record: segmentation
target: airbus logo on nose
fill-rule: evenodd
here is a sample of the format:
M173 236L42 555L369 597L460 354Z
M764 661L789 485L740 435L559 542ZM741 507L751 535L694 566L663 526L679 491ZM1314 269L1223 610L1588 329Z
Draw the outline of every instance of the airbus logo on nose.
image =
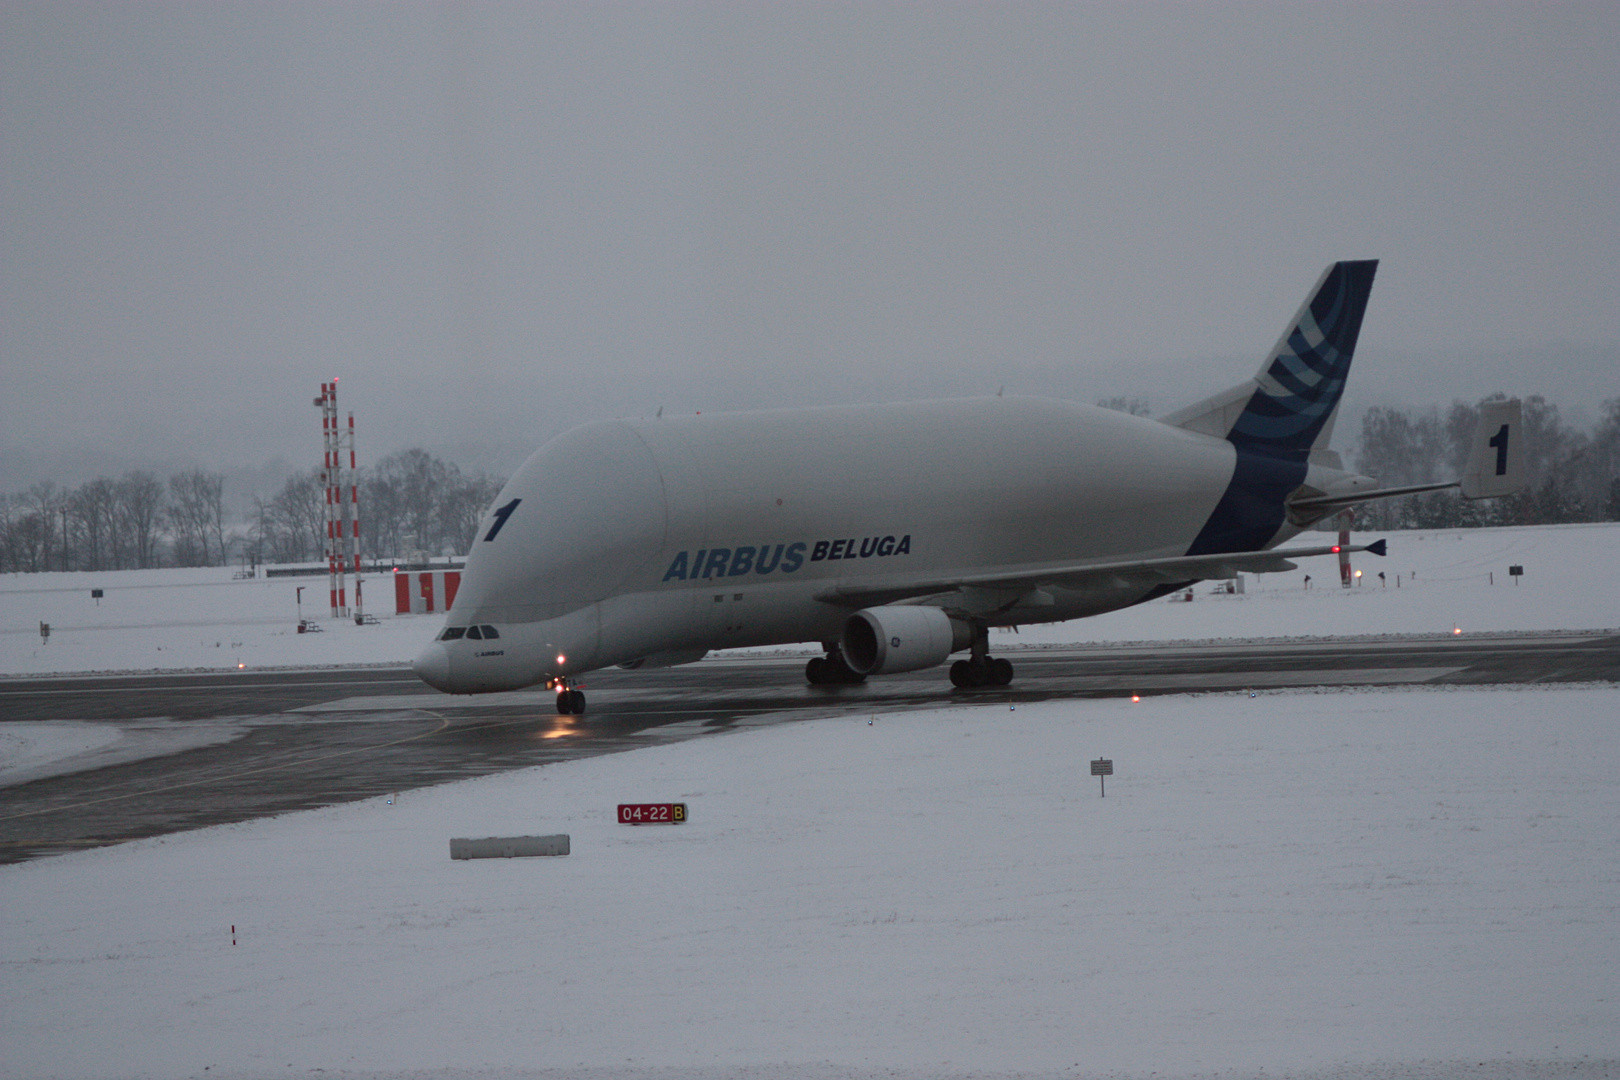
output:
M699 549L694 556L683 550L676 554L661 581L706 579L752 575L767 575L779 570L785 574L794 573L804 565L807 548L810 562L906 555L911 553L911 535L905 534L897 538L893 535L873 536L860 539L817 540L812 544L807 542L728 548Z

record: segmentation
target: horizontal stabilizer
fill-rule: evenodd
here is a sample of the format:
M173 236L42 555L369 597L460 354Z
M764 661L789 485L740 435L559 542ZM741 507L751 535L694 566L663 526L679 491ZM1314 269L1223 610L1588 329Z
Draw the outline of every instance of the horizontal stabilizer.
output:
M1370 544L1366 545L1365 550L1381 557L1386 556L1386 541L1382 538Z
M1303 497L1289 499L1287 506L1291 512L1310 514L1305 520L1317 520L1333 511L1358 505L1365 502L1449 489L1460 486L1458 481L1440 482L1389 488L1375 488L1359 489L1346 494Z

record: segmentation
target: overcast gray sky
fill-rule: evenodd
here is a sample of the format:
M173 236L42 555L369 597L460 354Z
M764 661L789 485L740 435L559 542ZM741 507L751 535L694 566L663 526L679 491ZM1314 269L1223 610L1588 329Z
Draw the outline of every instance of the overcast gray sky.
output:
M503 470L559 430L601 416L1008 392L1070 397L1146 396L1159 413L1250 375L1321 268L1335 258L1382 258L1347 405L1542 391L1576 412L1620 391L1620 4L803 5L5 4L0 9L0 491L48 477L69 482L138 465L236 467L319 461L317 384L339 374L342 407L356 411L363 460L412 444Z

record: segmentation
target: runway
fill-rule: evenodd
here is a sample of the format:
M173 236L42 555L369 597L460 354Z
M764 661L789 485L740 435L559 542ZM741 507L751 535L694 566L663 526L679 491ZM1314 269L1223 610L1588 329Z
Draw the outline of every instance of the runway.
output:
M584 717L559 717L544 690L465 697L438 694L402 668L0 680L0 711L7 724L65 720L116 727L119 738L33 772L0 779L0 863L393 793L512 769L625 750L732 729L820 717L973 704L1291 687L1620 681L1620 635L1557 635L1336 640L1001 650L1017 667L1013 685L997 690L953 691L942 668L878 678L855 687L809 687L802 678L804 657L719 659L653 672L600 671L587 680L590 709Z

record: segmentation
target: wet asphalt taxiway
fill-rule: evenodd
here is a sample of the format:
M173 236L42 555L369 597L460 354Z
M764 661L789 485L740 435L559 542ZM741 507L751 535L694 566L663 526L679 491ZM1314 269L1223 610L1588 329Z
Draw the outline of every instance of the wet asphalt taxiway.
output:
M436 693L401 668L11 679L0 681L0 716L6 722L70 721L118 727L118 739L87 739L84 752L0 784L0 863L359 799L512 769L640 747L724 729L854 713L920 709L967 702L994 703L1288 687L1620 681L1620 634L1541 635L1087 647L1004 651L1018 672L1011 687L976 691L952 690L942 668L874 679L858 687L809 687L803 679L804 658L713 659L685 667L645 672L599 671L588 679L589 711L583 716L559 716L545 690L463 697Z

